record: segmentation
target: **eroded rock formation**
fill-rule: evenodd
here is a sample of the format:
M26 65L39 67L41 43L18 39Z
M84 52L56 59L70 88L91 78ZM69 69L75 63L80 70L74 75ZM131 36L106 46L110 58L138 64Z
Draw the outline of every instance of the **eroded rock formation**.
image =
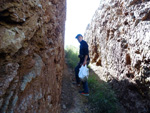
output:
M112 86L116 91L121 102L127 110L127 112L134 113L150 113L150 1L148 0L106 0L100 2L100 6L93 17L92 22L88 26L85 35L85 39L88 41L90 50L91 61L97 65L103 67L103 73L99 74L99 75L103 80L108 81L112 84Z
M65 0L17 0L1 0L0 3L0 113L26 113L24 112L33 113L56 113L60 112L60 104L61 82L62 74L64 59L64 52L63 48L64 44L64 32L66 5Z

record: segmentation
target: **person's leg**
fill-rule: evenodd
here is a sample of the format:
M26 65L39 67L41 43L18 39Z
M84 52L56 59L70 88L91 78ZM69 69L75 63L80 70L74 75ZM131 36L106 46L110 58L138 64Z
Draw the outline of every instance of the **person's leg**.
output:
M83 83L84 94L85 93L89 93L88 84L88 82L86 81L81 83Z
M83 83L83 87L84 91L82 92L87 93L89 93L88 85L88 81L86 80L85 82L81 82ZM89 62L88 60L87 63L87 67L89 63Z
M75 73L76 81L77 84L80 84L80 79L78 75L80 67L82 66L78 63L78 64L75 69Z

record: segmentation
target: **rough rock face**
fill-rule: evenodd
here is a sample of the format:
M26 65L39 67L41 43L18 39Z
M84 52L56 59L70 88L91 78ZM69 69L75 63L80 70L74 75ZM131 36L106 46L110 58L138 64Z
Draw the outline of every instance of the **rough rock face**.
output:
M3 113L32 113L56 113L60 112L60 104L61 82L62 74L64 59L64 30L65 20L66 4L65 0L17 0L1 0L0 3L0 112Z
M124 106L127 110L127 112L134 113L150 113L150 1L148 0L106 0L101 2L100 1L100 6L93 17L92 21L88 26L85 35L85 39L88 41L90 50L91 61L97 65L103 67L103 72L100 76L103 80L108 81L112 84L112 86L116 91L120 100Z

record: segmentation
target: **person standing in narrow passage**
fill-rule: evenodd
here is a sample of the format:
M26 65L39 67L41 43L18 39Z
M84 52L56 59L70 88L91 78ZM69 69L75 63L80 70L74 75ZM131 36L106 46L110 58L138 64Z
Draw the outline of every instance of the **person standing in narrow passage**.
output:
M90 61L89 54L88 46L87 42L83 40L83 36L80 34L79 33L76 37L76 38L80 44L79 56L77 56L81 59L80 60L78 64L75 69L75 74L77 86L80 86L80 79L78 75L80 67L83 65L83 66L87 65L87 67ZM83 91L80 91L78 92L85 96L89 96L88 82L86 81L81 83L84 85L83 86L84 91L83 89Z

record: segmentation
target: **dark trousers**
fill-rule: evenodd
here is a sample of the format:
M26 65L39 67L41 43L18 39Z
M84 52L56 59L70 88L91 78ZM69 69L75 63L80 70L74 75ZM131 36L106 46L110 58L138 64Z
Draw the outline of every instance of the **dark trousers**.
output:
M77 84L80 84L80 79L78 75L80 67L81 67L81 64L79 62L75 69L75 75ZM81 83L83 84L83 86L84 92L87 93L89 92L88 86L88 82L86 81Z

